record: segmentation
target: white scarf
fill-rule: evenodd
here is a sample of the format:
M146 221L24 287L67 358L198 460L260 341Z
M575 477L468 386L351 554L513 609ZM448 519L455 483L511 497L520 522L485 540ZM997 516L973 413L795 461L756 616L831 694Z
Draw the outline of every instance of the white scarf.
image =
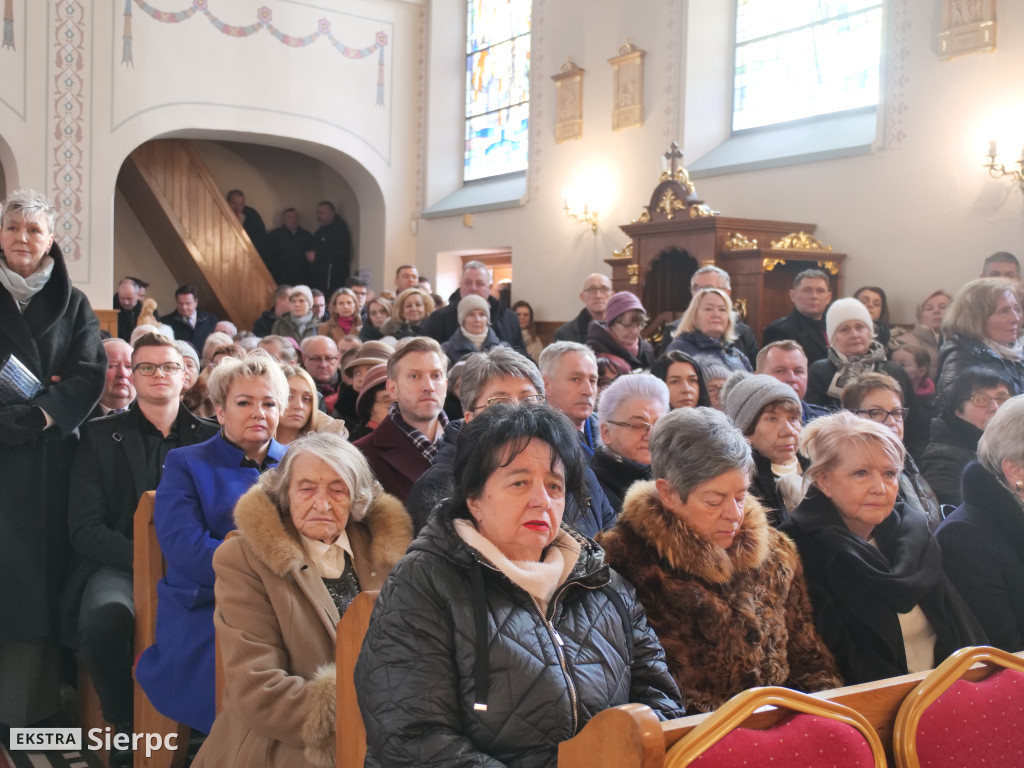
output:
M469 520L458 519L453 522L456 533L464 542L475 549L492 565L533 598L542 614L546 614L548 605L557 588L568 578L579 559L581 552L581 544L564 531L559 530L554 541L547 549L543 560L538 562L514 561L504 556L491 541L483 536Z
M477 350L481 349L482 345L488 337L489 328L480 334L475 334L471 333L463 327L462 332L463 336L473 344Z
M1014 344L1009 346L1001 344L990 339L985 340L986 345L1004 359L1017 362L1024 360L1024 350L1019 341L1015 341Z
M55 262L48 254L42 258L39 268L26 279L14 271L8 265L5 257L0 256L0 285L10 293L17 303L19 311L23 313L31 299L42 290L51 276Z

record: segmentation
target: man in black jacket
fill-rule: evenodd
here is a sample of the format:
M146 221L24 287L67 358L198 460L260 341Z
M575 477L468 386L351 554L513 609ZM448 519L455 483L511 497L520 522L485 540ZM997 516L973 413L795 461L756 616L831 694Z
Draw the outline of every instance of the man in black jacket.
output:
M118 310L118 337L127 343L130 342L130 336L136 326L142 307L142 302L139 295L140 287L132 278L126 277L119 283L115 297L114 308Z
M306 254L311 266L312 276L310 287L320 289L328 297L338 288L344 286L350 273L351 261L351 242L349 230L346 223L336 212L334 205L328 201L321 201L316 208L316 220L319 226L314 233L312 250Z
M189 285L182 285L175 292L176 312L160 317L160 321L170 326L176 339L190 342L195 349L201 353L207 337L213 332L218 321L216 316L198 308L198 294L196 289Z
M127 732L133 715L132 642L134 621L132 532L134 513L142 494L157 487L168 450L204 441L217 433L217 425L194 417L179 401L183 380L183 358L174 343L157 334L147 334L138 340L132 356L133 378L138 398L129 411L88 422L82 428L82 437L72 467L68 517L70 540L75 551L71 575L62 600L62 634L66 644L77 647L99 695L105 719Z
M555 341L570 341L585 345L589 326L592 320L603 321L608 301L613 292L612 284L608 277L599 273L593 273L585 279L579 298L584 303L584 307L577 317L559 327L554 333Z
M544 383L538 367L528 358L505 347L496 347L484 353L468 355L460 382L461 400L465 415L464 419L449 423L431 465L413 485L406 501L406 507L413 518L414 532L419 533L435 506L452 493L453 464L458 433L462 427L490 405L501 402L543 402L545 394ZM587 488L587 505L581 511L571 499L566 501L565 520L581 533L592 538L615 523L615 512L592 470L587 466L585 473Z
M486 299L490 306L491 326L498 338L523 355L527 354L516 314L509 309L503 308L490 292L492 280L490 271L481 261L470 261L465 266L462 273L459 290L452 294L446 306L433 312L424 322L421 331L423 335L431 337L441 343L447 342L459 327L457 307L460 300L463 296L474 294Z
M762 346L784 339L791 339L798 342L803 349L810 364L827 357L828 343L825 328L825 313L832 299L828 274L818 269L808 269L799 273L794 280L794 287L788 294L795 308L790 314L774 321L765 328L762 340Z

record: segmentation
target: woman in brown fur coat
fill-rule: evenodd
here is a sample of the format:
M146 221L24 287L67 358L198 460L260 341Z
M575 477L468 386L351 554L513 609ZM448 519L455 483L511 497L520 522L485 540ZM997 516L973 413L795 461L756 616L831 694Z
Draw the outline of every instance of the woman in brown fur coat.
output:
M332 433L312 433L293 441L279 468L268 473L240 499L234 511L239 536L226 540L214 554L217 606L214 619L226 681L223 706L193 765L197 767L295 768L334 766L336 677L334 663L337 621L359 591L380 589L392 566L403 556L412 536L411 519L397 499L383 492L359 451Z
M667 655L669 665L691 713L712 711L735 694L750 687L780 685L812 693L842 685L835 662L816 632L800 559L792 542L769 525L764 508L747 491L753 464L748 442L723 413L707 408L679 409L659 419L649 438L655 480L632 485L615 527L600 538L608 563L632 582Z

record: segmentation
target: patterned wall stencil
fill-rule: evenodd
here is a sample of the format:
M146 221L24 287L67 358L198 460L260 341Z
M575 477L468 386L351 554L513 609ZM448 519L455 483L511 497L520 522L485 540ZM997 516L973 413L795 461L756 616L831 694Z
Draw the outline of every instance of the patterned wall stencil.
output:
M85 8L82 0L58 0L55 4L54 43L53 54L54 58L53 143L53 172L51 196L58 210L55 238L68 263L82 259L80 244L86 241L83 218L84 176L83 152L86 121L84 97L85 77Z
M906 137L903 118L908 109L907 97L909 77L907 73L910 55L909 34L911 23L909 19L908 0L892 0L889 4L889 33L886 90L883 95L885 108L885 128L884 149L890 151L899 149Z

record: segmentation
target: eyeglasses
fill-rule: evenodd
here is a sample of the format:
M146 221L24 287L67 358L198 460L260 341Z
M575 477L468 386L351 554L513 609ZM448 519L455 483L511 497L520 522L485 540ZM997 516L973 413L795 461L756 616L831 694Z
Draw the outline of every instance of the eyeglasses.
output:
M617 324L626 329L633 330L641 329L646 326L649 321L646 317L631 323L617 322L612 324Z
M489 398L483 405L479 405L473 410L481 410L492 405L501 404L518 404L541 403L545 402L546 398L543 394L534 394L532 395L525 395L518 400L505 396L497 396Z
M969 399L971 403L981 408L987 408L993 401L997 403L997 407L1002 405L1008 401L1011 396L1008 394L1002 394L994 397L979 393L977 393L972 395Z
M170 376L183 370L183 366L175 362L166 362L162 364L140 363L134 366L132 370L143 376L154 376L158 368L164 374Z
M885 423L890 417L895 422L903 422L909 414L910 409L905 407L888 411L881 408L864 409L854 410L853 412L858 415L865 416L871 420L880 423Z
M644 421L636 420L628 422L623 422L608 420L606 423L630 429L631 430L642 433L642 435L648 435L653 425Z
M330 356L326 357L312 356L308 356L304 359L310 364L319 365L325 363L332 365L340 360L340 356Z
M583 292L588 295L606 294L610 294L613 292L611 287L603 286L591 286L584 289Z

